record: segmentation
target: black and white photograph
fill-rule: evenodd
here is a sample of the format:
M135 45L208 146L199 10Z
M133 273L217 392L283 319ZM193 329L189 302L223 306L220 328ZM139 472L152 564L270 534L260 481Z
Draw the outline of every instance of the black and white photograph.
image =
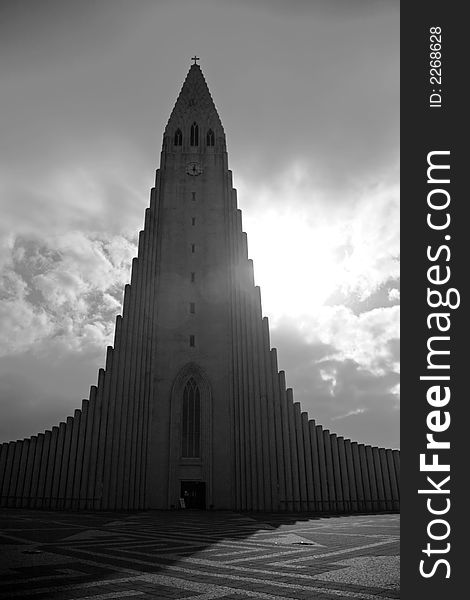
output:
M0 9L0 208L0 598L90 599L135 598L207 600L221 598L390 600L400 598L400 15L401 5L395 0L134 0L46 0L4 1ZM429 431L443 431L449 418L443 408L427 419ZM437 453L410 457L426 471L438 471ZM428 168L442 175L447 157L441 147ZM446 570L430 552L420 571L433 568L444 579ZM432 539L446 540L443 522L428 526ZM442 92L430 91L435 112ZM430 32L424 22L425 59Z

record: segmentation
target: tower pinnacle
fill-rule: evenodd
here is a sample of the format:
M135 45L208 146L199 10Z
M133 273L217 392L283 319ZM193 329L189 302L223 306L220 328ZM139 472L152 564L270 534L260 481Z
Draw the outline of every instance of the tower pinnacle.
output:
M225 136L223 127L201 68L197 62L200 58L196 55L192 57L193 63L190 67L166 126L163 139L173 140L177 131L182 131L182 147L185 147L186 141L190 139L190 129L193 123L197 123L202 133L211 130L215 136L215 140L220 139L219 149L225 150Z

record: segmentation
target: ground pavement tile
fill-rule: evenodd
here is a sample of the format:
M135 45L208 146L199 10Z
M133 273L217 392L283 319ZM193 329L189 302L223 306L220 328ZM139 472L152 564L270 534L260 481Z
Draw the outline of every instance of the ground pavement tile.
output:
M241 600L251 598L266 600L390 600L399 598L399 518L397 514L356 515L327 518L313 515L257 514L191 511L124 513L74 513L11 509L0 511L0 597L24 600L104 600L133 598L142 599Z

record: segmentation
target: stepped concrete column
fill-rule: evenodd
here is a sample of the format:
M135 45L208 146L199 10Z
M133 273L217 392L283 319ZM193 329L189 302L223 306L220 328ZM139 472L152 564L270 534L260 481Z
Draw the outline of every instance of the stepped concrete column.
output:
M351 502L350 487L348 475L345 446L344 442L344 438L340 436L341 437L337 437L337 443L340 467L340 472L343 497L344 512L351 513Z
M22 441L22 448L21 455L18 472L18 477L16 487L14 494L15 498L15 502L14 506L18 507L22 507L23 497L23 491L25 480L25 476L27 460L29 451L30 442L29 438Z
M330 501L328 481L327 470L327 466L325 454L324 435L323 427L317 424L316 428L317 436L317 443L318 457L320 473L322 504L321 510L324 512L328 512L333 509L331 504L330 506Z
M350 495L351 511L356 513L358 510L358 499L356 485L354 465L352 448L350 439L345 439L344 444L346 460L347 474L348 483Z
M65 425L64 441L61 465L59 475L58 498L57 504L58 508L64 509L66 504L65 496L66 496L67 477L68 473L71 443L73 424L73 417L67 417Z
M58 500L59 496L59 489L61 468L64 451L64 446L66 426L66 422L61 422L59 425L56 450L53 471L53 476L51 498L51 508L57 509L59 506Z
M321 482L318 447L317 432L315 422L313 419L308 422L310 437L311 453L311 457L313 473L314 497L314 502L313 509L316 511L322 511L322 507L323 503Z
M393 455L392 450L388 449L387 448L386 453L387 462L390 478L391 489L392 495L392 510L399 510L399 489L398 482L396 477L395 466L393 459Z
M91 386L89 396L89 404L85 430L83 465L82 468L79 503L80 509L83 509L89 507L89 499L91 495L90 478L91 449L93 436L93 427L94 423L93 418L96 410L97 386Z
M104 388L105 373L104 369L100 369L96 389L96 395L93 403L92 426L90 445L90 456L88 472L88 479L87 498L88 496L87 508L94 510L99 510L103 508L109 508L109 505L103 501L103 482L101 478L101 474L96 459L100 442L108 446L110 442L108 436L104 433L104 440L100 435L100 428L102 421L103 388ZM105 475L110 472L110 465L107 463L104 470Z
M3 497L3 483L6 470L7 459L8 453L8 443L2 443L0 449L0 501Z
M47 473L49 461L49 457L51 446L52 430L46 430L44 434L43 448L38 479L38 483L36 507L41 508L46 506L45 498L46 494L46 483Z
M83 399L78 431L77 442L76 464L73 482L72 497L72 501L71 505L72 509L80 509L80 497L83 467L84 448L86 428L88 416L89 400Z
M35 509L38 505L39 487L40 472L43 461L44 463L43 451L45 434L40 432L37 436L36 447L33 464L32 471L32 478L30 492L31 500L30 507Z
M369 480L371 493L372 511L379 511L379 500L377 484L377 479L375 471L373 455L371 446L365 446L367 466L369 475Z
M281 402L281 398L278 374L277 351L273 348L270 353L271 376L273 391L274 415L275 424L276 446L277 470L277 475L279 483L279 506L280 510L287 510L288 492L288 483L286 475L286 457L288 453L287 448L287 442L284 437Z
M287 497L286 498L286 510L291 511L295 510L295 506L296 492L294 488L294 483L293 476L295 465L292 464L291 437L289 422L289 416L288 403L286 391L285 374L281 369L278 374L278 381L281 407L282 431L284 450L284 455L285 473Z
M381 465L379 450L377 447L373 447L372 449L374 460L374 465L376 474L378 491L379 499L379 507L381 511L385 511L387 508L385 491L384 484L384 480Z
M31 507L31 490L33 475L33 466L36 449L37 441L37 436L32 436L29 440L29 445L25 469L24 482L23 488L21 494L22 498L21 507Z
M339 453L338 442L336 434L332 433L330 436L332 458L333 460L333 467L335 484L335 488L337 504L337 510L340 512L344 512L345 508L344 506L341 474L341 470L339 457Z
M76 409L73 416L71 437L69 459L65 482L65 508L72 508L73 486L75 474L77 459L78 435L80 425L81 413L81 409Z
M271 487L272 506L274 511L279 511L281 507L279 502L281 490L281 484L280 475L278 471L278 458L283 455L277 452L282 448L282 439L278 442L277 438L276 421L276 408L275 403L274 380L271 365L271 358L269 334L269 325L268 320L265 316L262 320L263 348L263 363L266 385L266 405L268 424L269 448L269 456ZM284 483L282 480L282 494L285 495Z
M293 510L297 512L301 510L301 496L298 464L297 441L293 396L292 389L288 388L286 391L286 398L288 419L292 469L293 497L294 501L293 506Z
M372 503L371 490L367 465L367 460L366 455L365 448L364 444L359 444L358 446L360 461L362 477L364 495L365 503L365 507L367 511L372 511Z
M400 481L400 451L398 450L392 450L393 462L394 462L395 470L396 477L398 482Z
M12 464L11 475L9 483L7 505L9 507L14 507L16 503L16 489L18 478L19 470L19 466L21 458L23 440L17 440L14 444L14 452L12 460Z
M123 383L122 425L120 435L120 450L122 454L119 463L119 472L117 480L117 505L124 510L129 510L129 494L133 492L131 480L131 473L133 458L133 443L137 442L133 436L134 422L136 418L135 410L138 400L135 387L136 377L136 363L139 351L139 341L140 299L139 294L142 265L142 231L139 235L139 248L138 257L133 260L131 283L131 304L129 315L128 357L126 361L127 367Z
M384 484L384 488L386 501L386 506L387 510L393 510L393 499L387 461L386 452L384 448L379 448L379 454L382 471Z
M295 401L294 406L294 421L296 433L298 465L299 477L299 484L301 500L301 510L304 511L308 510L308 502L307 481L304 448L303 430L300 403Z
M330 510L335 511L335 513L338 509L337 498L335 489L335 485L333 463L331 448L331 439L329 430L324 430L323 434L325 453L326 466L328 487L328 492L330 504Z
M365 511L365 505L364 498L365 500L361 468L361 464L359 454L358 445L356 441L351 443L353 461L355 482L357 497L357 511Z
M315 496L313 478L313 467L311 451L311 445L308 415L306 412L302 412L301 416L303 435L303 439L304 445L303 452L305 459L305 466L307 485L307 510L315 510Z
M12 441L8 443L8 447L5 460L5 469L3 479L2 487L2 491L1 506L4 507L8 505L8 500L10 488L11 473L12 473L14 459L14 455L16 451L16 442Z

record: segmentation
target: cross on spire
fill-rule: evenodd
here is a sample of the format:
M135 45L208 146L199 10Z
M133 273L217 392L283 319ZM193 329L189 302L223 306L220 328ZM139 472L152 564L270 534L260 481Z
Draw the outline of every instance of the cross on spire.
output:
M194 61L193 65L194 64L197 64L197 61L201 59L195 55L195 56L190 59Z

